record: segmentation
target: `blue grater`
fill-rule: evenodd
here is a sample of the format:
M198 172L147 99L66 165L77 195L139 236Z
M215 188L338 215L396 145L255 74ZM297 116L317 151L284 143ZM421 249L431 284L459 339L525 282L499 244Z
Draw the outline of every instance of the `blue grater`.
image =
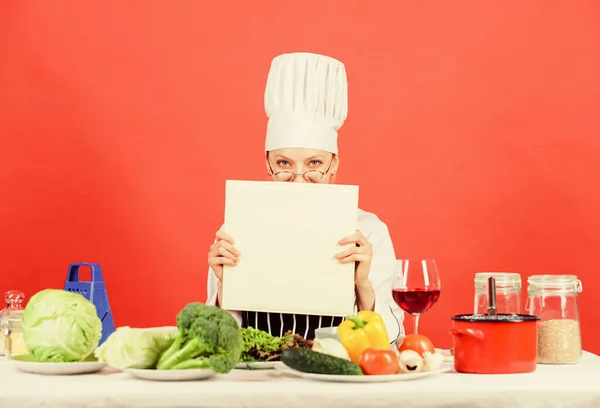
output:
M64 286L64 290L67 291L80 294L93 303L96 308L97 314L102 322L102 336L99 345L101 345L107 338L111 334L115 331L115 327L113 317L111 312L106 289L100 265L89 263L74 263L70 265L67 280ZM91 267L91 281L79 281L79 267Z

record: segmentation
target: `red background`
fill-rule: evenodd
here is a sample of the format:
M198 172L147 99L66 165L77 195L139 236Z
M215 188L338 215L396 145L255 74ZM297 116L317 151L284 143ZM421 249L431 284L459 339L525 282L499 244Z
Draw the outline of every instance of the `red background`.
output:
M518 271L525 276L536 273L576 273L585 285L580 301L585 349L600 353L599 313L594 298L599 291L598 258L600 220L599 143L600 3L592 1L465 1L413 2L319 1L254 1L2 2L0 10L0 290L19 288L29 296L45 287L62 287L70 261L98 262L102 264L117 325L160 325L173 323L175 315L186 302L205 299L206 254L214 232L222 223L225 178L266 179L262 153L265 129L263 92L271 58L282 52L305 51L329 54L346 62L350 86L350 115L340 137L342 167L338 182L361 184L361 208L377 213L389 226L398 256L435 257L441 270L443 289L440 301L422 320L422 331L443 347L450 346L450 315L472 311L473 275L478 271Z

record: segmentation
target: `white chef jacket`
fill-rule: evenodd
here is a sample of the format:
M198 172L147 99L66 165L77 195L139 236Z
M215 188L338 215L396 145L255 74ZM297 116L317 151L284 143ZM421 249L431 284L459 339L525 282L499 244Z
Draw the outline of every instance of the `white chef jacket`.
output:
M373 246L373 253L369 277L375 293L375 311L381 315L387 328L390 344L398 338L404 336L404 330L403 326L404 314L392 299L392 279L394 270L396 266L396 259L394 250L387 226L376 215L359 209L357 214L358 228L366 238ZM218 280L213 270L209 267L207 283L207 305L216 305L218 293ZM242 313L235 311L229 311L242 326ZM276 336L280 333L271 333Z

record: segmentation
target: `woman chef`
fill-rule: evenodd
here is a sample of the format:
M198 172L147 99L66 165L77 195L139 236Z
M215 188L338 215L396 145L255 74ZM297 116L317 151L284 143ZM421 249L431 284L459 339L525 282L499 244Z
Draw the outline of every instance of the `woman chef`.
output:
M306 53L293 53L278 56L272 62L267 81L264 100L268 121L265 146L267 171L273 181L305 183L334 183L339 164L337 140L337 132L347 117L347 85L345 68L342 63L330 57ZM359 230L351 236L341 238L340 244L355 243L355 247L335 255L341 263L355 262L355 281L356 309L361 310L375 310L384 318L391 343L404 334L402 325L403 313L393 301L391 295L391 281L396 262L394 250L387 226L373 214L358 209L357 217ZM276 336L291 330L309 339L314 338L315 328L340 325L342 317L231 311L243 327L252 327L266 331ZM209 251L208 297L207 304L220 305L223 265L235 265L240 255L235 246L234 237L227 235L225 231L217 231L215 241Z

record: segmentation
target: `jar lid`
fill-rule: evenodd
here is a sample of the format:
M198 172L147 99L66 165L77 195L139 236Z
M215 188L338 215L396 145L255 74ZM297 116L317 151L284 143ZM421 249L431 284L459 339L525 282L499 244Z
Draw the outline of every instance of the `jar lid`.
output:
M4 293L4 300L6 304L20 304L24 302L25 297L24 293L18 290L10 290Z
M494 277L497 285L503 285L501 286L520 284L521 282L521 276L519 273L507 272L477 272L474 279L475 283L487 284L490 277Z
M582 284L576 275L546 274L547 275L533 275L528 278L528 285L544 289L569 290L575 290L578 292L582 292Z
M22 319L18 318L12 318L8 319L8 329L9 331L20 330L22 329Z

